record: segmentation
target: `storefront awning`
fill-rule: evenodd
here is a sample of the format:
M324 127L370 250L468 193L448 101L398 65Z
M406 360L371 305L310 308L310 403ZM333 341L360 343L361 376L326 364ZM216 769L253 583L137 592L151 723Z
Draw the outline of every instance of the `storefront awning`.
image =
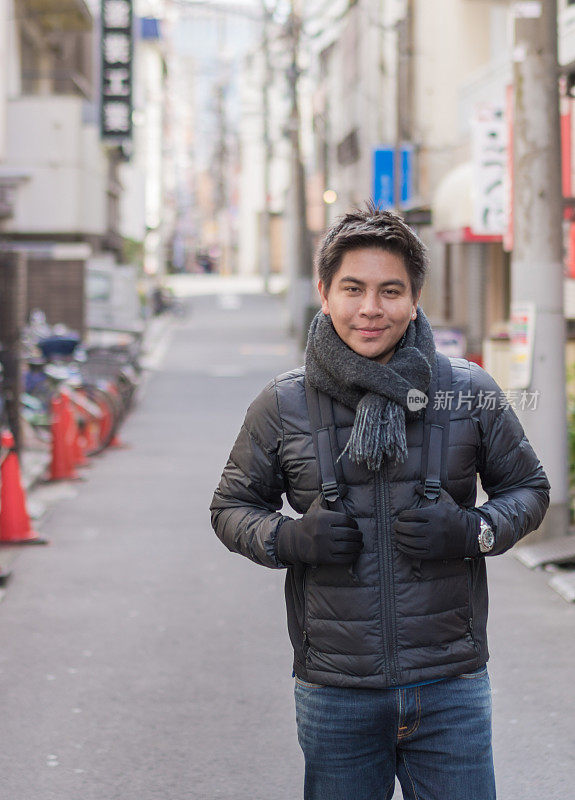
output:
M478 235L473 233L474 206L473 192L474 182L472 161L467 161L452 169L441 181L435 193L432 204L432 215L434 228L437 236L442 240L448 242L501 242L503 238L499 235Z

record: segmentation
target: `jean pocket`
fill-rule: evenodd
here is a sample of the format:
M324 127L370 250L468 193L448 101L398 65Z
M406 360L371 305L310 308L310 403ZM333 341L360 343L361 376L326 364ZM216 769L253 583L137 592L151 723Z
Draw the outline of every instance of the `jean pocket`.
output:
M487 665L483 665L485 666L479 668L475 671L468 673L464 673L457 676L458 679L475 679L483 677L487 674Z
M314 689L325 688L325 685L314 683L308 682L301 679L297 676L295 676L295 681L297 685L303 688L308 689Z

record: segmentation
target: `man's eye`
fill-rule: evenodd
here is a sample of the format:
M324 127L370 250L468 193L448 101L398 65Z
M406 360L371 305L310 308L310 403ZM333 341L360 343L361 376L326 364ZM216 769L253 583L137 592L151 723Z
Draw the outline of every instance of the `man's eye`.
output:
M357 287L346 287L345 290L346 292L351 293L355 293L359 291L359 288Z

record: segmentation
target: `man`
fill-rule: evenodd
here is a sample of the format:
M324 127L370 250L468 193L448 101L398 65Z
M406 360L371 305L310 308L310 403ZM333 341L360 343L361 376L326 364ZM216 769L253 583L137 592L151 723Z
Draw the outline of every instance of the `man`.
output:
M270 568L287 568L286 593L289 632L294 651L295 700L299 742L305 755L305 800L386 800L392 797L397 774L406 800L493 800L495 793L491 739L491 697L488 673L486 556L501 554L541 523L549 502L549 482L515 415L492 378L475 363L437 356L429 323L418 304L427 266L424 244L398 216L371 206L346 215L329 230L316 255L322 308L311 325L304 367L274 379L251 405L212 501L213 528L228 548ZM332 411L333 468L339 479L323 482L316 459L317 435L308 410L314 397L328 398ZM489 499L475 509L477 472ZM279 514L284 492L300 520ZM445 408L441 424L432 425L426 416L437 406ZM412 399L423 397L430 400L425 411ZM425 470L437 472L428 482Z

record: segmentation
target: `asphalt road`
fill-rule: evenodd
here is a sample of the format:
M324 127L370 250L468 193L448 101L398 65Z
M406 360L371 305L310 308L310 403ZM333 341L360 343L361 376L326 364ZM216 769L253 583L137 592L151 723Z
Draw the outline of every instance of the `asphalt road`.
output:
M228 552L211 531L207 506L248 404L272 375L298 364L300 356L286 337L282 303L275 297L194 297L191 316L175 323L171 336L159 344L157 369L151 374L138 405L122 430L128 448L106 453L92 464L84 483L36 492L52 504L40 527L52 546L26 549L15 564L15 573L0 609L0 800L296 800L302 796L302 761L295 735L290 653L283 602L283 576ZM495 738L499 796L503 800L557 800L573 796L575 777L575 692L572 687L575 660L574 609L549 590L542 575L531 573L508 555L490 561L492 597L491 640Z

